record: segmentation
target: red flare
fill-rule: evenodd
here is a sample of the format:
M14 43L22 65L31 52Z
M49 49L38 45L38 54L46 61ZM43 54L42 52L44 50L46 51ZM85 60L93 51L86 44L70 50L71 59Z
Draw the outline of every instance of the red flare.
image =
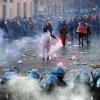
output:
M57 39L60 46L62 47L63 46L62 42L60 38Z

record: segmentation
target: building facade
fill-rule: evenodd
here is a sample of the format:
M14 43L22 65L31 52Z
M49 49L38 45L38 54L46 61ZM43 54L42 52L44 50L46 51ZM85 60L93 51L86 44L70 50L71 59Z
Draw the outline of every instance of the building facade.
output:
M0 0L0 17L13 18L17 16L24 17L28 17L36 15L49 15L62 14L63 12L63 3L62 1L64 0Z
M80 8L91 7L95 7L97 4L99 7L100 3L100 2L97 2L97 0L0 0L0 17L13 18L16 16L24 17L28 17L36 15L56 15L63 14L68 10L71 8L82 9Z
M63 6L64 8L63 4L63 0L38 0L37 9L37 15L53 15L62 14L63 12Z

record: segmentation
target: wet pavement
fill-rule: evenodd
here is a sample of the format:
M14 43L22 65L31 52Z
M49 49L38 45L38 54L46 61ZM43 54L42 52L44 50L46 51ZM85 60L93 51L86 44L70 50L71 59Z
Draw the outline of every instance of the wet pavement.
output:
M25 73L33 68L39 69L40 72L42 72L46 70L50 70L60 62L62 62L66 68L67 69L68 69L70 73L73 73L70 77L74 76L72 75L78 72L82 68L86 66L95 65L99 65L100 63L100 44L99 46L100 41L99 39L95 39L91 41L90 45L87 46L85 43L83 47L79 46L77 41L73 42L75 43L67 42L66 41L66 46L65 48L61 48L55 52L52 56L51 60L45 63L41 62L41 56L38 52L40 51L38 51L36 43L35 42L33 46L33 43L30 43L19 52L21 52L19 57L16 59L9 59L9 65L7 66L0 67L0 73L4 72L5 71L9 68L9 66L13 65L17 65L20 69L21 73L25 74Z
M41 54L37 44L35 43L37 42L30 42L21 49L19 55L15 59L15 56L12 60L10 56L8 60L7 59L7 64L4 65L6 66L0 66L0 75L2 78L3 73L8 70L10 66L15 65L17 65L19 67L21 74L25 75L28 71L34 68L39 70L40 73L46 71L51 70L60 62L62 62L66 69L65 82L66 80L68 88L72 88L73 86L73 82L75 78L80 72L83 67L96 65L100 65L100 44L99 46L100 41L99 39L95 39L93 40L92 40L91 44L87 46L86 43L83 47L79 46L77 41L73 42L75 43L67 42L66 43L66 47L64 48L60 48L52 55L51 60L45 63L41 62ZM6 95L4 94L7 94L6 90L6 86L1 86L0 89L1 97L5 98ZM24 100L23 98L22 100Z

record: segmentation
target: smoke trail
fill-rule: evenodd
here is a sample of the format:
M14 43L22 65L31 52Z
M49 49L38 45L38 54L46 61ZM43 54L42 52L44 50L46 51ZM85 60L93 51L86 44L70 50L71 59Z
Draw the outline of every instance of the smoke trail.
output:
M49 55L53 56L52 55L63 46L61 40L59 39L57 39L55 45L51 45L51 46L50 50Z
M62 46L62 44L60 39L55 39L51 38L51 41L49 55L52 57ZM37 37L36 39L38 42L37 52L41 57L43 54L43 40L45 36L45 34L41 34L43 35Z

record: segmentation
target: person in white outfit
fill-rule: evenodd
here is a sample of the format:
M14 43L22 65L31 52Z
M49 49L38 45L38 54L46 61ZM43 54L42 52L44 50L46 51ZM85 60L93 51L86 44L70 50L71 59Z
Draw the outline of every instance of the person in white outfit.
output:
M44 28L43 31L44 35L43 40L43 60L44 62L49 60L50 55L49 55L51 44L51 36L49 30L48 30Z

